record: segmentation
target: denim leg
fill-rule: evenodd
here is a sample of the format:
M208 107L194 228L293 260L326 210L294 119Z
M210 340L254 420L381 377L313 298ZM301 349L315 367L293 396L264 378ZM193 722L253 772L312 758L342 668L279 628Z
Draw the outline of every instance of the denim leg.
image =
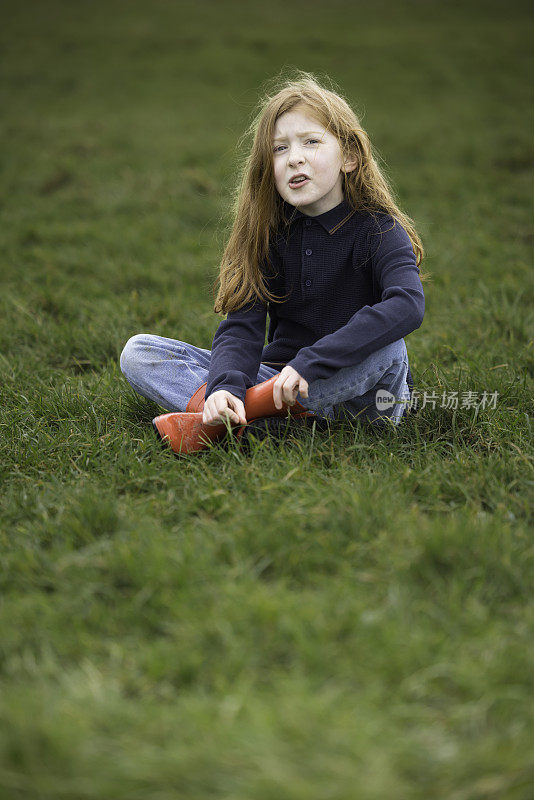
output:
M401 421L409 396L409 391L406 381L408 366L408 358L404 338L376 351L365 358L359 364L343 368L330 378L313 381L308 388L308 399L302 399L299 393L297 400L309 410L319 412L327 418L336 419L358 416L370 421L387 417L396 425Z
M201 385L207 381L211 357L211 350L200 348L185 342L150 334L137 334L129 339L120 355L120 368L128 382L139 394L154 401L169 411L185 411L190 398ZM280 371L261 364L257 376L257 384L267 380Z
M323 418L332 419L361 416L371 421L378 418L389 417L395 424L399 423L409 397L409 392L406 382L408 359L404 340L402 339L373 353L357 365L343 368L330 378L316 381L309 385L309 396L306 400L298 394L297 398L301 405ZM156 402L168 411L185 411L190 398L199 387L207 381L212 351L181 341L150 334L138 334L129 339L120 355L120 368L130 385L141 395ZM255 383L262 383L280 372L261 363ZM377 406L377 391L383 404ZM393 396L393 402L388 402L388 396Z

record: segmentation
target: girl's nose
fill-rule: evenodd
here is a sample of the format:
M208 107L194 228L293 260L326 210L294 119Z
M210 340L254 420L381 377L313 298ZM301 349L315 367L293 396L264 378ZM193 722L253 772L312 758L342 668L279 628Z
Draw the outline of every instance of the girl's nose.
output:
M302 153L296 150L293 150L289 155L288 162L291 166L294 164L299 163L303 163L304 161L304 157Z

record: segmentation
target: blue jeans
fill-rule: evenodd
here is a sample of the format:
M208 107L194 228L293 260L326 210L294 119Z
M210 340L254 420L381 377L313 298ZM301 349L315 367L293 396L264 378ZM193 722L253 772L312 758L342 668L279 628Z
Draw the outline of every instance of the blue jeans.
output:
M403 338L369 355L358 364L340 369L332 377L311 382L308 387L308 398L296 397L299 403L320 418L338 420L354 417L371 422L388 418L395 426L401 421L410 398L407 382L408 358ZM120 368L130 385L141 395L156 402L168 411L185 411L190 398L199 387L207 381L211 355L211 351L181 341L150 334L137 334L129 339L120 355ZM261 364L255 382L261 383L278 374L280 370Z

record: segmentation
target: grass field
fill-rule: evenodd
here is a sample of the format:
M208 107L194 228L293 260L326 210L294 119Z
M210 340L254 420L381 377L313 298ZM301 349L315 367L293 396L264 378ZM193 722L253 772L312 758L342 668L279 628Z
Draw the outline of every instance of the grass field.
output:
M530 800L534 795L534 631L532 513L533 280L529 256L534 239L532 49L533 18L527 2L224 2L6 2L2 4L2 188L0 328L1 434L0 797L12 799L227 800ZM117 360L127 338L139 332L159 333L209 348L220 318L214 315L212 286L228 230L228 204L237 166L236 143L249 122L264 81L293 66L332 78L359 112L402 207L415 221L426 249L426 320L406 341L416 389L439 396L398 428L378 433L362 426L304 433L281 444L259 442L250 455L217 447L197 457L175 457L155 439L150 421L160 407L135 395L120 373ZM442 394L476 392L476 404L442 408ZM482 392L497 393L495 403L482 404Z

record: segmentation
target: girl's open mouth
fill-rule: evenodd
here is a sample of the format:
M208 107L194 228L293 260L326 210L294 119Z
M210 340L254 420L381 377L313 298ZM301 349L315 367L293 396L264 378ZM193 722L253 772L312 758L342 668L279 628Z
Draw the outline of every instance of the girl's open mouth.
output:
M296 189L302 186L310 181L310 179L309 178L306 178L302 179L297 180L299 181L291 182L289 183L289 187L293 189Z

